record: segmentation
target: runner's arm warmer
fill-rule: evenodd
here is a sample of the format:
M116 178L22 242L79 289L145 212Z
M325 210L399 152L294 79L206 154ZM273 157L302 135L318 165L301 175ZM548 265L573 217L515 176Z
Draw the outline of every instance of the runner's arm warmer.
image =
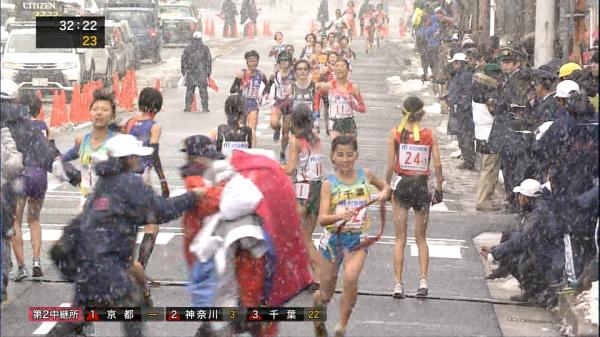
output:
M154 149L153 153L149 156L150 158L151 165L154 166L155 169L158 176L161 181L166 179L165 178L164 173L162 167L161 161L159 155L159 144L150 144L150 146Z
M355 96L357 104L356 110L362 113L366 112L366 107L361 94L359 94Z
M75 159L79 158L79 145L77 145L67 151L67 152L62 155L62 161L65 162L71 161Z
M234 94L239 92L241 83L241 79L240 79L236 77L233 82L230 89L230 94Z

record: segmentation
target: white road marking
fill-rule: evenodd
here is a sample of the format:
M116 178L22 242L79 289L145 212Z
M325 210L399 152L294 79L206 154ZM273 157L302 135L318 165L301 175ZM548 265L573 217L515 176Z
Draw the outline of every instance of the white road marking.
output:
M461 246L452 246L444 245L428 244L429 254L429 258L443 258L462 259ZM411 256L419 256L418 249L416 244L410 244Z
M57 323L58 322L43 322L33 333L33 335L44 335L48 334ZM59 305L61 306L59 307L70 307L72 303L63 303Z
M55 241L59 240L62 235L63 231L62 229L52 229L42 228L42 241ZM182 236L184 233L178 233L168 232L164 233L160 231L157 236L155 244L160 245L166 245L176 236ZM30 229L23 229L23 241L31 241ZM144 233L143 231L137 233L136 243L141 243Z

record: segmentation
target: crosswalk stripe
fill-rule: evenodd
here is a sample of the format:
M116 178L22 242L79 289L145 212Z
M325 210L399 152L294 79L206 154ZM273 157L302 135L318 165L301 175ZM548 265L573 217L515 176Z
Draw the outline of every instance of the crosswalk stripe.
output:
M63 231L62 229L50 229L42 228L42 241L55 241L59 240L62 235ZM156 238L155 245L166 245L176 236L182 236L184 233L163 232L159 232ZM31 241L30 230L26 229L28 230L23 230L23 241ZM137 232L136 243L140 244L143 238L144 232Z
M35 335L44 335L48 334L57 323L58 322L44 322L32 333ZM59 307L70 307L72 303L63 303L59 305L61 306Z

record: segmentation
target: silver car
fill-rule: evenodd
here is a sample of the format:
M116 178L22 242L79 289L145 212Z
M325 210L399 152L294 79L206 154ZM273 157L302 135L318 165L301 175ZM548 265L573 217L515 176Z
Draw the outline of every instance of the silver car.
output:
M94 61L94 79L105 79L110 78L115 71L117 72L120 77L124 76L127 70L131 67L134 56L134 47L131 42L131 38L124 27L126 23L121 21L106 20L105 23L105 48L101 49L91 49Z

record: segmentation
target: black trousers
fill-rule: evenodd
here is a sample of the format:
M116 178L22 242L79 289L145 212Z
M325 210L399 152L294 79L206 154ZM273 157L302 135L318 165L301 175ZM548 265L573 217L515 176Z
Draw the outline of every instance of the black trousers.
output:
M203 111L208 111L208 96L207 83L203 83L195 85L190 85L186 87L185 106L185 110L190 110L192 103L192 99L195 94L196 86L198 89L199 93Z
M130 293L118 299L99 302L91 301L83 303L79 303L78 306L98 307L143 307L143 298L141 290L138 289L134 292ZM57 323L51 331L45 336L50 337L82 337L86 336L85 327L92 325L88 322L82 323ZM132 337L143 337L143 322L122 322L121 326L125 336Z
M237 33L235 29L235 21L225 21L223 29L223 37L237 37ZM226 34L229 33L229 35Z

